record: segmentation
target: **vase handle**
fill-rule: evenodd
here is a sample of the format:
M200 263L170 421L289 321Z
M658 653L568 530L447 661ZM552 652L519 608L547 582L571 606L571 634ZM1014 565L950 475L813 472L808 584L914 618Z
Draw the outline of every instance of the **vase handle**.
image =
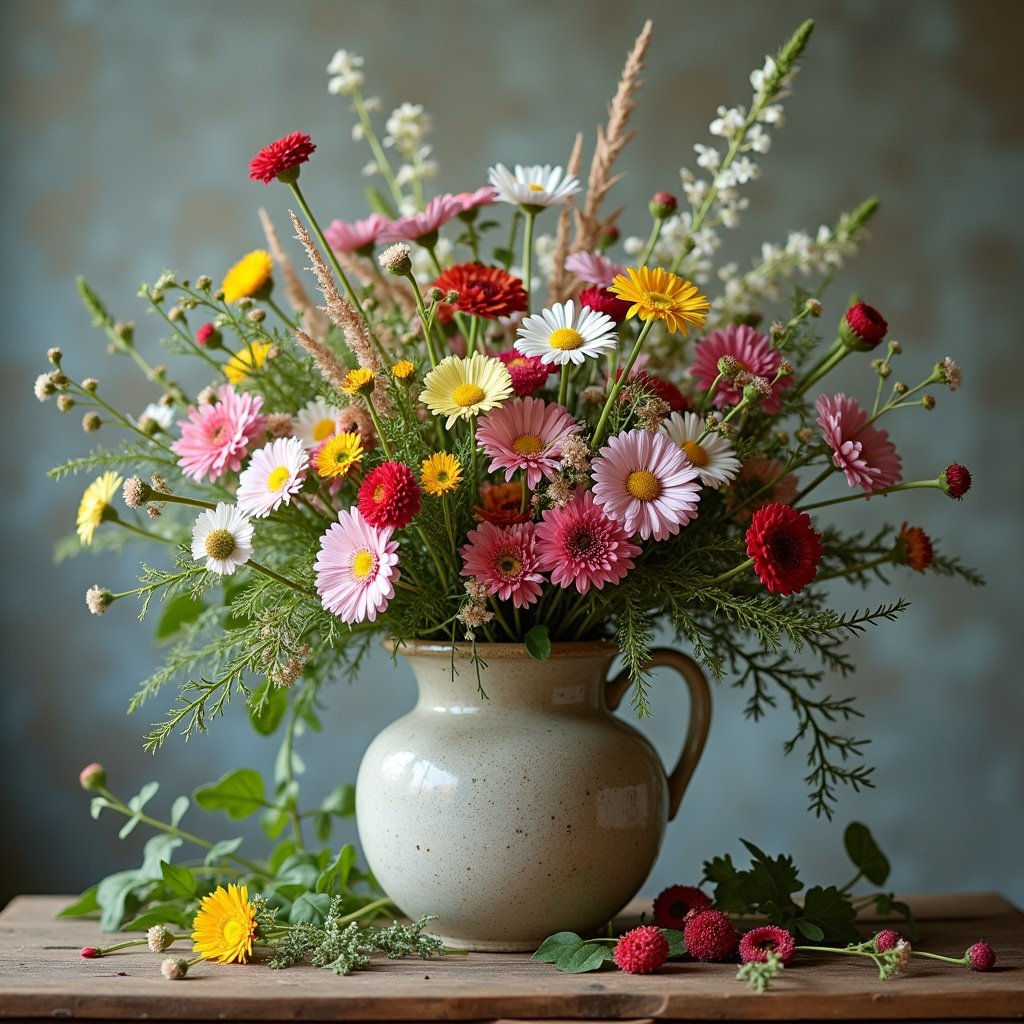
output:
M690 704L689 722L681 754L672 771L666 773L669 795L668 820L675 818L684 794L702 753L709 733L711 717L711 694L705 674L691 657L670 648L654 648L647 663L649 668L663 665L676 669L684 679L689 692ZM627 668L606 683L606 703L610 710L616 709L632 683L632 678Z

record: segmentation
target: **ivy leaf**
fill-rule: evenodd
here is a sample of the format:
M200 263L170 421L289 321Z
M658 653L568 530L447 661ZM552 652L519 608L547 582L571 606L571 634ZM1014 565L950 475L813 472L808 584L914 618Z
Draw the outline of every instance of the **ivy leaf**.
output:
M179 904L169 903L151 904L144 912L124 924L120 930L127 931L146 930L154 925L165 924L173 924L182 929L191 930L194 917L194 913L184 909Z
M180 822L190 805L190 801L187 796L183 795L177 797L172 805L170 813L170 821L171 825L176 827Z
M130 899L134 890L144 881L139 872L134 869L109 875L98 884L96 894L97 901L101 910L100 925L102 930L108 932L117 930L121 924L129 907L132 914L139 904L138 898Z
M267 805L262 777L256 770L241 768L230 772L214 783L198 788L193 795L203 809L209 811L224 810L230 819L239 820L247 817Z
M848 897L833 886L826 887L815 886L807 890L804 899L802 919L804 923L812 924L820 928L827 942L857 942L858 934L853 924L857 914Z
M293 903L289 915L289 923L294 924L306 923L319 926L323 924L331 905L332 897L327 893L303 892Z
M584 973L600 969L602 964L613 957L613 949L609 944L588 942L580 944L578 948L566 951L556 962L555 966L558 970L568 973Z
M552 647L548 627L541 624L532 627L524 636L524 644L531 657L538 661L547 661L550 657Z
M182 839L170 835L158 834L147 840L143 849L143 863L139 871L140 877L146 880L159 881L163 879L162 863L171 863L173 851L182 845Z
M94 885L82 893L78 900L58 913L57 918L74 918L87 916L99 911L100 907L96 897L98 886Z
M163 879L173 896L190 899L196 895L196 880L192 872L186 867L171 864L163 861L160 866Z
M867 826L859 822L850 822L844 833L844 844L851 861L873 885L883 885L887 879L891 870L889 861L879 848Z
M552 935L545 939L531 959L546 963L556 963L565 953L583 945L583 941L578 934L568 931L563 931Z

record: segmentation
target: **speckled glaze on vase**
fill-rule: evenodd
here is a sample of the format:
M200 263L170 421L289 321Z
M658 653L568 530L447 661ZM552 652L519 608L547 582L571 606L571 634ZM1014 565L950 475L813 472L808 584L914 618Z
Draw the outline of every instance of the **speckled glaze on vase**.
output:
M603 643L556 644L548 661L534 661L519 644L480 644L482 698L468 646L415 643L400 648L420 685L416 708L378 734L363 757L356 788L357 821L364 857L386 892L408 916L438 915L430 928L452 945L475 950L507 951L533 949L555 931L593 932L624 906L643 884L658 854L667 819L673 817L705 743L710 722L710 694L704 676L689 657L668 649L655 650L652 664L676 667L689 687L691 710L683 751L675 768L668 774L650 743L635 728L611 714L631 683L626 673L607 679L615 649Z

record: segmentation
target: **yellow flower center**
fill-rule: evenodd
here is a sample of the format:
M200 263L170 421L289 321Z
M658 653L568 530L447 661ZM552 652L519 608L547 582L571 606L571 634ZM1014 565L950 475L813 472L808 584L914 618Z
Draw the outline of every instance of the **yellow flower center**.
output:
M705 467L709 461L709 457L705 447L694 441L686 441L681 444L681 448L685 453L694 467L701 468Z
M507 577L516 576L521 572L523 567L521 561L513 555L509 554L501 555L497 564L498 572L502 575Z
M386 490L383 484L378 484L373 493L373 500L376 504L382 502L386 494Z
M277 466L270 474L267 480L267 485L270 490L279 492L290 479L290 469L286 466Z
M359 579L363 580L367 578L375 568L376 564L376 556L368 549L363 549L357 552L352 562L352 574Z
M475 384L469 383L465 383L456 387L452 392L451 399L455 404L464 408L468 408L476 405L485 399L485 393L483 389Z
M640 501L650 501L656 499L660 494L662 489L658 478L648 470L635 470L630 473L626 480L626 488L630 495Z
M235 948L241 944L245 938L247 931L242 921L235 917L230 917L222 922L220 938L224 945L228 947Z
M560 350L574 350L580 347L584 344L584 338L579 332L571 328L559 328L550 335L549 342L552 348Z
M671 297L659 292L652 291L647 293L644 297L643 302L645 306L658 310L664 310L672 308L674 303Z
M529 190L536 192L540 192L545 191L542 185L534 183L529 183L528 186Z
M210 532L206 537L204 546L207 555L211 558L221 560L228 558L235 551L236 543L234 535L227 528L220 528Z
M539 453L542 449L543 445L542 439L538 435L532 434L524 434L516 438L512 444L512 448L515 453L521 455L531 455Z
M334 419L321 419L314 427L312 432L314 440L321 441L333 434L336 426Z

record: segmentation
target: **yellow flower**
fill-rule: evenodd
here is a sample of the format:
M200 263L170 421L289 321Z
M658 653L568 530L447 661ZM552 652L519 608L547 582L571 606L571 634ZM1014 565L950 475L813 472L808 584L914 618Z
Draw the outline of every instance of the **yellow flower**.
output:
M495 407L500 407L513 393L512 381L507 369L499 360L477 353L467 358L452 355L445 358L424 377L424 389L418 397L434 415L447 415L446 429L450 429L458 418L468 419Z
M438 497L456 489L462 481L462 468L458 460L455 456L445 452L439 452L422 461L421 476L423 489L431 496Z
M695 285L661 268L641 267L637 269L627 268L627 275L617 275L610 286L610 290L619 298L632 303L626 318L638 316L643 320L662 319L670 332L681 331L685 336L689 326L699 327L705 322L710 303Z
M328 439L320 449L315 458L315 470L322 478L343 477L360 464L364 453L360 434L353 432L339 432Z
M253 297L263 290L270 281L273 265L271 255L264 250L258 249L248 253L227 271L221 286L226 302L234 302L243 297Z
M415 366L410 360L400 360L391 367L391 373L396 379L404 381L412 377L415 371Z
M264 365L272 345L265 342L253 342L233 356L224 367L224 373L231 384L236 385L244 380L252 369L258 369Z
M81 499L77 515L77 532L82 544L90 545L95 531L103 520L112 518L117 514L110 507L109 502L123 482L123 478L113 471L107 471L91 483L86 489Z
M192 939L194 952L209 960L215 960L219 963L244 962L252 955L252 944L256 933L255 908L248 900L248 891L245 885L237 886L232 883L226 889L221 885L211 894L204 897L193 921Z
M368 368L361 367L349 371L341 385L341 390L349 394L366 394L373 390L374 384L374 372Z

